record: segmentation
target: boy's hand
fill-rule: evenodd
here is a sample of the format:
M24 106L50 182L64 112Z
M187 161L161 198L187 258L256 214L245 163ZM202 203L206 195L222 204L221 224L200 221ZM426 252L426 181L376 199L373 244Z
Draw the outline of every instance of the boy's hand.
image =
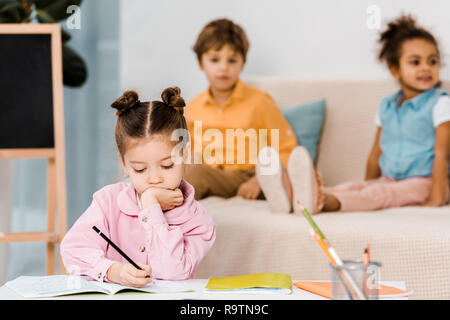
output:
M139 288L144 287L149 284L152 280L152 271L150 266L143 264L137 263L139 267L144 270L138 270L132 264L116 262L110 266L107 272L107 276L108 281L126 286L136 287Z
M261 189L258 181L256 176L254 176L248 180L240 185L238 190L237 192L237 196L241 196L245 199L253 199L251 200L257 199L258 196L261 191Z
M184 200L183 194L179 188L173 190L161 188L149 188L143 192L141 196L141 203L144 209L153 204L159 203L163 211L172 209L182 204Z

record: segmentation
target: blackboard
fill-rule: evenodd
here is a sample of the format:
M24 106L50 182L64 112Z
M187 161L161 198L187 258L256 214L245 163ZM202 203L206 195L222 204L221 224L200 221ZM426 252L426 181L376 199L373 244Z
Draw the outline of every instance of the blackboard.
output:
M65 154L62 59L61 27L58 23L52 24L36 24L32 23L6 24L0 23L0 158L47 158L47 231L8 232L0 233L0 243L21 242L47 242L47 274L55 274L55 261L58 250L56 246L61 242L67 229L67 203L65 163ZM60 257L59 268L61 274L65 274L65 268Z
M53 101L51 34L0 34L0 148L14 149L19 148L54 148Z

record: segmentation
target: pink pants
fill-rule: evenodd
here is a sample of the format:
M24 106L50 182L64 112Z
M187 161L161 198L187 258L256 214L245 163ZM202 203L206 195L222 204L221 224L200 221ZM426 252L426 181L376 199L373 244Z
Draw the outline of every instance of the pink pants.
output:
M337 186L324 188L324 193L333 195L340 201L341 205L340 211L366 211L411 205L417 205L426 202L430 194L432 181L431 177L418 177L401 180L396 180L385 176L375 179L358 183L353 182L341 184Z

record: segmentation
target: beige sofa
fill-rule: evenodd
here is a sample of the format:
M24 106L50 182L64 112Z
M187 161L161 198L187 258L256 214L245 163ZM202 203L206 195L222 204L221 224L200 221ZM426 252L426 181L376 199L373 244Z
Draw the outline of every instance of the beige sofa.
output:
M381 280L405 281L408 289L415 291L410 299L450 299L450 206L436 208L420 207L406 207L370 212L316 214L315 219L342 259L358 259L362 257L363 247L370 242L372 259L382 263ZM215 221L218 236L213 247L199 266L196 277L225 276L264 272L288 272L294 279L313 280L330 279L331 273L326 258L309 234L309 225L303 216L285 213L271 214L266 202L246 200L239 197L228 199L210 197L200 201ZM366 160L374 139L375 128L374 117L381 98L397 90L396 82L386 80L340 81L304 80L269 78L246 79L246 82L269 92L281 108L324 98L327 104L325 121L319 150L317 168L322 174L325 185L331 186L349 180L361 181L364 177ZM450 82L446 81L442 86L450 92Z

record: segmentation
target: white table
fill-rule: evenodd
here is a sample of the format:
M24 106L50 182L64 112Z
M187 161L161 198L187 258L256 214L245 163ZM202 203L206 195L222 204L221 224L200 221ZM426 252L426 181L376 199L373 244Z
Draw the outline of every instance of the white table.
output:
M292 284L292 294L231 294L209 293L204 293L203 290L207 283L208 279L193 279L182 281L188 286L192 287L195 291L191 292L163 294L155 294L135 292L130 292L118 293L114 295L98 294L94 293L70 295L50 298L40 298L40 300L127 300L181 300L185 299L200 300L329 300L326 298L300 289ZM4 286L0 287L0 300L22 300L27 299ZM406 290L406 284L402 281L381 281L382 284L395 287L402 290ZM409 299L406 297L396 299L404 300ZM298 281L293 279L293 282Z

